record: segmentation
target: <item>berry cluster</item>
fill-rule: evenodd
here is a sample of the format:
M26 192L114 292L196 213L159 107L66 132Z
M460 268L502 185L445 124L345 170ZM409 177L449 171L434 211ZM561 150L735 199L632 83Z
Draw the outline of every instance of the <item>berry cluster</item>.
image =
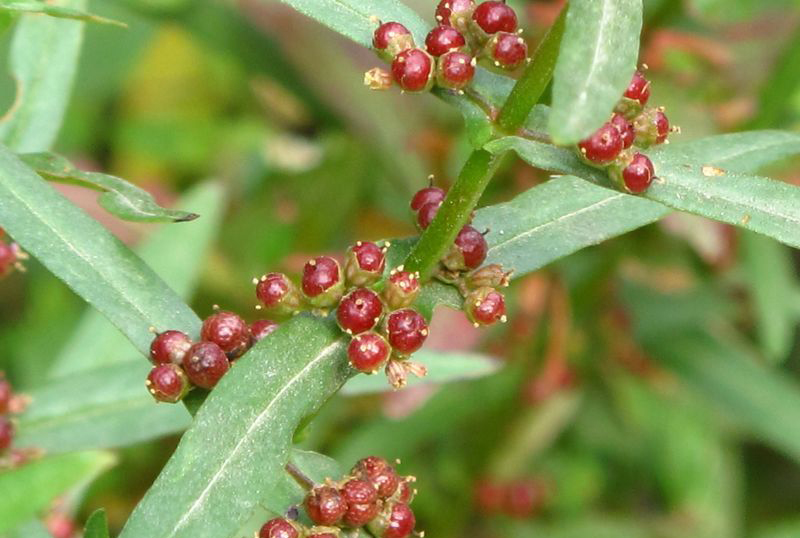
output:
M473 79L478 60L485 60L489 65L505 70L515 70L528 60L528 48L517 27L517 16L513 9L503 1L489 0L476 5L475 0L442 0L436 9L437 26L430 31L426 37L424 47L417 47L410 31L400 22L381 22L373 35L373 46L379 56L391 64L391 74L379 68L368 71L364 83L373 89L388 89L394 81L403 91L414 92L428 91L434 84L446 89L462 91Z
M648 188L655 176L655 170L649 158L637 151L658 144L665 143L670 132L678 130L671 127L663 108L646 108L650 95L650 83L638 70L634 75L626 91L616 107L611 119L589 137L578 143L579 153L584 160L594 166L605 168L613 179L631 193L637 194L643 192Z
M5 234L4 230L0 227L0 279L8 275L15 269L19 271L24 271L24 267L21 262L29 257L21 248L17 243L6 243L3 239Z
M349 475L336 483L329 479L323 484L314 486L304 500L305 511L315 526L309 528L296 521L285 518L277 518L267 521L259 531L258 538L340 538L344 531L366 527L375 538L406 538L414 532L416 521L414 514L409 505L416 493L409 485L416 480L412 477L401 477L384 459L372 456L361 460L353 467Z
M195 342L186 334L177 330L167 330L156 335L151 344L150 357L154 365L146 380L146 385L149 391L157 401L175 403L181 400L193 386L209 389L213 388L228 370L232 361L244 354L254 343L264 338L277 328L278 324L270 320L258 320L249 325L238 315L229 311L219 311L204 320L201 331L201 341Z
M501 514L516 518L528 518L538 513L546 501L547 489L540 480L532 479L520 479L504 482L486 479L479 482L475 489L475 502L479 510L485 515L496 515Z
M463 309L472 323L477 327L491 325L499 321L506 322L504 295L496 288L508 286L511 273L503 271L501 265L493 264L481 267L487 256L488 246L484 234L468 224L461 229L448 253L442 261L437 277L445 282L457 285L464 298ZM444 190L432 185L417 192L412 199L410 206L415 216L415 222L420 232L426 229L435 217L445 198L446 194Z
M5 379L4 374L0 371L0 456L7 452L11 445L14 435L14 426L10 420L9 415L12 409L12 400L13 394L11 384Z

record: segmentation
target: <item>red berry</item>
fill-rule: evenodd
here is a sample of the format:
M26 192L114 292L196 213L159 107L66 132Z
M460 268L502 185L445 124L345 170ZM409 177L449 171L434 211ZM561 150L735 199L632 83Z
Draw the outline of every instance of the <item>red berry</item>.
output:
M412 211L418 211L425 205L430 203L439 204L444 200L446 194L443 189L436 187L427 187L418 191L412 198L410 206Z
M357 334L372 329L380 320L383 310L383 305L378 295L374 292L365 288L360 288L353 291L343 298L337 308L337 321L342 330L351 334Z
M495 323L499 321L505 321L505 300L503 294L492 288L484 287L476 290L468 294L465 299L464 304L468 318L477 326L487 326Z
M167 363L180 364L189 348L192 346L192 342L188 335L180 331L174 330L168 330L157 335L152 342L150 348L150 355L151 359L154 364L165 364Z
M311 304L318 307L329 307L335 305L341 297L344 287L340 269L338 262L329 256L320 256L306 263L302 277L302 289Z
M579 143L579 147L583 156L589 161L596 164L604 164L614 160L623 149L623 142L622 137L617 129L609 123L606 123L588 138Z
M519 34L504 32L499 32L487 43L486 48L487 53L496 66L508 70L513 70L520 66L526 61L528 54L527 42Z
M349 249L347 259L345 265L345 273L348 285L355 286L364 286L372 284L376 282L382 277L385 267L385 250L374 243L366 241L359 241Z
M18 259L18 250L14 244L8 244L0 240L0 278L10 273Z
M413 512L407 504L401 503L397 503L392 506L385 529L384 529L379 538L406 538L413 532L416 524L416 520Z
M75 536L77 531L75 522L65 513L58 511L54 511L47 516L44 523L47 530L52 537L53 538L71 538Z
M429 89L433 79L433 61L430 55L421 49L417 48L413 48L404 51L397 55L392 63L392 73L395 80L403 90L411 92L420 92Z
M670 124L668 119L662 110L657 110L655 114L655 122L657 133L656 144L660 144L664 142L667 138L669 134L670 130Z
M382 294L386 303L390 309L394 310L406 307L412 304L417 297L420 291L419 277L418 273L413 273L402 270L402 266L392 270L384 288Z
M372 332L364 332L354 337L351 341L348 347L348 357L351 364L356 370L365 373L373 373L385 363L389 358L391 354L391 348L387 341L379 334Z
M228 357L232 359L240 356L246 352L250 345L251 341L251 336L248 324L239 316L233 312L225 311L220 311L207 318L203 323L201 331L201 336L202 340L215 343L225 352Z
M5 416L0 415L0 454L1 454L10 447L14 436L14 427L10 420Z
M421 347L428 335L428 326L423 316L413 309L406 308L390 313L387 319L386 328L389 342L395 351L404 355L408 355L416 351Z
M212 342L200 342L193 345L188 351L183 360L183 367L190 380L197 386L207 389L213 388L228 370L230 365L229 361L222 349L216 344Z
M267 521L261 528L258 534L258 538L299 538L299 533L295 526L289 521L283 518L274 518L274 519Z
M534 514L541 505L543 498L543 490L537 483L530 480L519 480L510 484L506 487L504 503L505 510L509 515L519 518L527 518Z
M389 47L393 39L399 36L410 36L411 34L409 30L403 25L397 22L388 22L380 25L375 31L373 37L373 46L379 50L384 50Z
M634 74L630 83L624 94L624 96L630 99L638 101L643 106L647 104L650 96L650 82L645 78L641 72L637 71Z
M341 487L341 493L348 505L352 504L371 503L375 502L378 498L376 490L370 482L359 479L350 479Z
M279 327L279 324L271 320L261 319L263 320L258 320L250 324L250 331L254 342L260 341L273 332Z
M346 502L340 493L336 488L328 486L317 486L307 494L304 504L307 513L309 517L315 524L322 525L336 525L342 518L346 512L348 507Z
M517 18L513 9L503 2L494 0L481 3L474 11L472 17L476 24L487 34L494 34L498 32L514 32L517 27Z
M415 495L416 491L410 485L412 481L409 477L400 481L394 500L402 503L409 504L413 499Z
M473 10L475 5L474 0L441 0L438 5L435 12L435 17L439 24L454 26L454 18L461 18L465 17Z
M655 172L652 163L648 157L640 153L636 153L631 162L622 170L622 178L626 189L632 193L637 194L645 191L652 182Z
M426 38L425 44L427 52L436 57L440 56L452 50L466 46L466 42L462 34L454 28L448 25L439 25L430 31Z
M615 113L612 118L611 123L618 131L622 139L623 149L629 148L634 142L636 134L633 124L626 119L623 115Z
M467 225L462 228L457 237L453 246L443 262L448 269L455 271L459 271L467 269L474 269L480 266L485 259L488 251L488 245L483 235L471 226Z
M438 211L441 206L441 202L437 203L430 202L421 207L417 215L417 224L420 230L426 229L434 219Z
M146 386L153 397L158 401L170 403L175 403L183 399L190 387L188 378L180 366L170 363L157 365L153 368L146 379Z
M501 510L504 500L504 496L505 492L503 487L499 484L486 478L478 483L475 490L475 501L478 508L483 514L493 514L497 513Z
M393 495L399 486L400 480L394 469L383 459L375 456L371 456L358 461L351 471L353 475L371 483L376 490L380 498L387 499Z
M437 81L440 86L451 89L459 90L467 86L473 79L475 72L475 60L471 55L456 51L452 51L444 54L439 58L437 74Z
M7 380L2 377L2 373L0 373L0 415L10 412L9 411L12 395L12 389L11 385Z

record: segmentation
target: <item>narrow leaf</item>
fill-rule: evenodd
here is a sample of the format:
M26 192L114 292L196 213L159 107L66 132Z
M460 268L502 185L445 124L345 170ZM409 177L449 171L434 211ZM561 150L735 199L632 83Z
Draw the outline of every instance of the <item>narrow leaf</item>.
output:
M89 13L83 10L36 1L21 1L5 0L0 5L0 10L16 13L27 13L44 14L52 17L79 20L90 22L127 27L125 23Z
M1 535L5 538L53 538L51 534L40 520L36 519L31 520L18 526L15 529L6 534Z
M92 513L88 519L84 531L83 538L109 538L108 522L105 510L99 509Z
M566 27L554 73L553 106L549 127L550 134L557 143L564 145L576 143L601 126L608 118L612 110L625 91L635 70L639 51L639 36L642 25L642 0L571 0L568 8Z

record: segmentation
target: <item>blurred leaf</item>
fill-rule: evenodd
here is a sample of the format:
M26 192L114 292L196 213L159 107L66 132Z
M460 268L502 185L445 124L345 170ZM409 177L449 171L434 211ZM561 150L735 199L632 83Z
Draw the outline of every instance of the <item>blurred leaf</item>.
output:
M0 5L0 10L16 13L39 13L58 18L72 19L104 24L109 24L124 27L128 26L125 23L92 14L82 10L64 6L54 5L48 3L37 1L24 1L4 0Z
M0 120L0 140L14 150L20 152L44 151L49 149L56 139L69 99L83 38L84 22L32 15L23 15L16 28L10 50L10 70L17 83L17 96L11 108ZM86 0L65 0L57 4L66 8L82 10L86 7Z
M407 385L412 386L424 384L447 383L482 377L494 373L499 367L498 361L485 355L463 352L448 352L423 349L413 354L413 361L423 363L428 368L428 375L422 379L411 376ZM346 383L340 392L344 395L359 395L367 393L375 393L391 391L392 389L381 371L375 375L362 375L356 376Z
M569 4L565 31L555 69L553 87L553 108L548 131L557 144L567 145L576 143L590 134L604 123L627 87L635 70L639 52L639 36L642 26L642 0L572 0Z
M79 484L87 482L114 463L114 457L110 453L93 451L55 456L31 462L21 467L0 474L0 499L4 499L0 506L0 532L6 531L31 518L49 505L52 500L67 490Z
M85 300L108 317L110 321L126 335L142 353L147 353L152 336L149 327L179 329L195 335L199 330L200 321L192 310L140 259L98 223L72 204L28 168L7 149L0 148L0 224L30 253Z
M758 101L758 111L748 124L748 128L761 128L781 125L783 119L791 116L788 112L791 105L791 100L800 88L800 71L797 67L800 63L800 27L798 27L790 41L784 48L778 61L769 77L763 82Z
M109 534L107 517L105 512L103 509L99 509L91 514L86 523L83 538L109 538Z
M632 519L614 519L610 517L592 516L584 516L581 520L544 525L537 523L517 523L510 526L505 535L511 538L642 538L653 538L652 531L647 526Z
M110 213L124 220L147 222L181 222L192 221L201 215L178 210L162 208L157 204L150 193L122 179L102 173L82 171L76 168L64 157L51 153L34 153L18 155L22 161L44 178L57 182L81 186L103 192L98 199L99 204Z
M35 519L18 526L13 530L6 534L0 534L4 538L53 538L52 536L42 522L37 519Z
M216 235L222 214L224 198L220 185L208 181L188 191L180 200L176 207L193 208L204 216L194 222L177 226L165 225L154 233L135 250L141 259L181 297L186 300L190 299L196 285L206 255ZM142 360L141 353L135 349L120 331L116 330L100 312L90 309L84 314L71 338L55 360L51 372L52 377L59 376L131 359ZM160 324L157 329L162 331L174 327ZM149 340L153 335L146 335Z
M795 519L775 524L761 526L752 534L752 538L795 538L800 535L800 519Z

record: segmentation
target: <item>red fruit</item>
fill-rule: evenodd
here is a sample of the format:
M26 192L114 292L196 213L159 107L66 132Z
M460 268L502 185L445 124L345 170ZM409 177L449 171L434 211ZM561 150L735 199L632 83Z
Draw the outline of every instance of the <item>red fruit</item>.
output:
M620 114L615 114L612 118L611 123L618 131L622 139L623 149L629 148L634 142L636 134L633 124L628 121L625 117Z
M452 51L444 54L439 58L437 73L437 81L439 85L445 88L456 90L464 89L473 79L475 72L475 60L471 55L456 51Z
M152 342L150 348L150 358L154 364L165 364L167 363L180 364L189 348L192 346L192 342L188 335L180 331L174 330L168 330L157 335Z
M473 10L475 5L474 0L441 0L438 5L435 12L435 17L439 24L454 26L454 19L464 18Z
M622 178L626 189L632 193L637 194L645 191L652 182L655 174L654 168L652 163L648 157L640 153L636 153L631 162L622 170Z
M425 205L430 203L439 204L444 200L446 194L443 189L436 187L429 187L418 190L413 197L410 206L413 211L418 211Z
M412 304L417 297L420 291L419 277L418 273L413 273L402 270L402 266L391 271L390 275L382 294L389 308L394 310L406 307Z
M341 489L341 493L343 497L348 504L369 503L373 502L377 500L377 492L370 482L358 479L351 479L345 483Z
M0 240L0 278L10 273L18 259L19 250L15 244L8 244Z
M417 224L420 230L423 230L427 228L433 220L441 206L441 202L437 203L426 203L421 207L417 215Z
M188 351L183 360L183 367L190 380L197 386L207 389L213 388L228 370L230 365L228 359L223 351L219 346L212 342L201 342L193 345Z
M476 327L481 325L486 326L493 324L499 321L505 321L505 302L503 294L492 288L486 287L475 290L467 295L464 302L464 306L468 317Z
M472 19L486 34L494 34L498 32L514 32L517 27L517 18L513 9L502 1L486 1L477 6L473 13Z
M14 427L10 420L5 416L0 416L0 455L9 448L12 442L14 434Z
M485 259L488 251L488 245L483 235L471 226L467 225L462 228L457 237L453 246L443 262L447 268L453 271L461 271L467 269L474 269L480 266Z
M372 332L365 332L354 337L351 341L348 347L348 357L351 364L356 370L365 373L373 373L385 363L389 358L391 354L391 348L387 341L379 334Z
M283 518L274 518L274 519L267 521L261 528L258 534L258 538L299 538L299 533L295 526L289 521Z
M314 306L321 307L329 307L335 305L341 297L344 287L338 262L329 256L321 256L307 262L304 268L301 285L305 295Z
M667 138L669 134L670 130L670 124L668 119L662 110L657 110L655 113L655 119L654 121L656 126L657 132L656 144L660 144L664 142Z
M50 535L54 538L70 538L75 536L77 530L75 522L66 514L62 512L53 512L47 516L44 523Z
M256 286L256 295L267 311L279 316L283 316L293 314L299 310L301 306L299 295L293 283L285 274L273 272L265 275L258 279L253 279Z
M411 34L409 30L403 25L397 22L388 22L380 25L375 31L373 37L373 47L381 51L387 49L395 38L399 36L410 36Z
M433 60L429 54L421 49L417 48L413 48L404 51L397 55L392 63L392 73L395 80L403 90L411 92L418 92L425 91L430 88L433 78Z
M2 377L2 373L0 373L0 415L3 414L8 413L11 401L12 395L12 389L11 385L7 380Z
M341 300L337 309L337 321L342 330L351 334L357 334L372 329L380 320L383 310L383 305L378 295L374 292L365 288L360 288L350 293Z
M478 483L475 490L475 501L478 508L483 514L494 514L499 512L504 502L504 488L499 484L493 481L486 479Z
M366 241L359 241L350 248L345 265L345 273L348 285L355 286L364 286L372 284L376 282L382 277L385 267L385 250L374 243Z
M358 461L351 471L354 476L370 482L377 492L379 498L386 499L393 495L400 484L400 480L394 469L383 459L375 456L371 456Z
M650 82L645 78L641 72L637 71L634 74L630 83L624 94L624 96L630 99L638 101L643 106L647 104L650 96Z
M466 46L466 42L462 34L454 28L448 25L439 25L430 31L426 38L425 44L427 52L436 57L440 56L452 50Z
M623 149L623 140L618 130L611 123L606 123L588 138L579 143L579 147L582 154L588 161L597 164L606 164L615 159Z
M533 515L541 505L543 498L543 490L538 484L530 480L520 480L509 484L506 488L504 504L505 512L514 517L521 518L527 518Z
M248 324L239 316L233 312L225 311L220 311L207 318L203 323L201 331L201 336L202 340L215 343L225 352L228 357L232 359L240 356L246 352L250 345L251 341L251 334Z
M258 342L276 330L279 326L279 324L271 320L261 319L250 324L250 331L253 341Z
M406 538L413 532L416 524L416 520L413 512L407 504L401 503L396 503L392 508L387 523L386 527L379 538Z
M304 505L309 518L316 524L321 525L336 525L344 515L348 507L346 502L340 493L336 488L329 486L318 486L309 492L305 498Z
M170 403L175 403L183 399L190 387L188 378L180 366L170 363L157 365L153 368L146 379L146 386L153 397L158 401Z
M421 347L428 335L428 326L423 316L413 309L406 308L390 313L387 319L386 328L389 342L395 351L403 355L408 355L416 351Z
M401 503L409 504L413 499L415 495L416 491L411 486L412 479L408 478L401 480L396 493L395 500Z
M522 65L527 60L528 54L527 42L517 34L505 32L499 32L487 43L486 47L487 55L494 62L496 66L508 70L512 70Z

